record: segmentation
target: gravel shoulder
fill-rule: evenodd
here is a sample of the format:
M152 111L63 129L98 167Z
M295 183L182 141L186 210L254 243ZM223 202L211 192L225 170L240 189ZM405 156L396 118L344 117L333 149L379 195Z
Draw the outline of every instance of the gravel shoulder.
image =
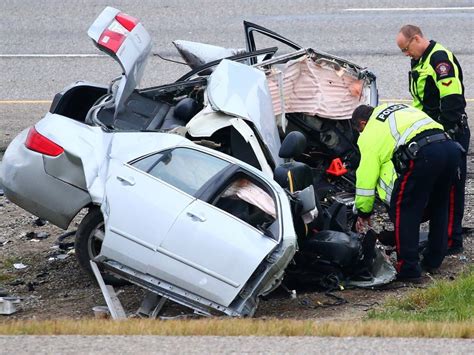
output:
M99 288L91 278L82 271L71 250L61 250L57 245L58 238L65 233L74 231L84 214L85 210L72 222L67 232L47 223L41 227L36 224L37 218L13 204L4 196L0 196L0 288L5 288L9 295L20 297L22 301L18 312L9 316L0 316L0 321L8 321L18 319L93 318L92 307L106 304ZM363 318L369 310L381 306L387 297L401 297L415 287L426 287L436 279L454 279L460 273L473 265L474 255L474 235L465 235L463 254L447 257L438 273L429 276L427 283L417 286L395 282L378 289L350 289L335 291L328 294L310 288L306 290L297 290L297 298L291 298L287 292L279 289L260 302L255 316L259 318L271 317L303 319L348 320L357 320ZM474 228L474 156L471 152L468 156L468 176L466 184L466 200L464 226ZM133 315L139 306L144 294L144 290L131 285L119 288L119 298L129 315ZM164 316L178 316L193 314L191 310L180 306L166 304L164 311ZM23 127L16 126L8 137L0 133L1 140L10 141ZM469 105L468 115L474 118L474 111ZM13 264L24 264L26 268L16 269ZM45 232L48 237L41 239L37 237ZM71 242L73 238L65 238L65 242ZM0 161L3 154L0 149Z
M9 316L2 316L1 321L8 321L18 319L93 318L92 307L106 304L99 288L91 278L82 271L71 250L63 250L57 246L58 237L64 235L64 231L48 223L38 227L36 217L22 210L1 195L0 200L0 283L10 295L23 298L18 312ZM348 289L325 293L310 288L297 291L297 298L292 298L285 290L279 289L261 301L256 314L257 318L275 317L280 318L337 320L357 320L363 318L368 310L381 306L387 297L400 297L415 287L427 287L432 281L416 286L395 282L378 289ZM468 235L465 239L465 252L459 255L447 257L438 273L429 276L433 279L454 279L459 273L468 268L474 258L474 238ZM144 290L132 285L118 287L119 297L130 317L137 310L144 294ZM164 316L173 316L192 315L192 310L169 303L164 310ZM471 222L472 200L469 194L466 215ZM70 231L74 231L83 213L71 225ZM70 237L63 240L63 244L71 243L74 238ZM472 192L472 180L468 186Z

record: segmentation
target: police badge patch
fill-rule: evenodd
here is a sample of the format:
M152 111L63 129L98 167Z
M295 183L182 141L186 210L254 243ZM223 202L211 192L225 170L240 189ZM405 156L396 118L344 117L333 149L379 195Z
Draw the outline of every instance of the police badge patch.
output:
M451 67L450 63L446 62L442 62L438 64L437 64L435 68L436 73L437 73L440 78L448 76L451 69Z

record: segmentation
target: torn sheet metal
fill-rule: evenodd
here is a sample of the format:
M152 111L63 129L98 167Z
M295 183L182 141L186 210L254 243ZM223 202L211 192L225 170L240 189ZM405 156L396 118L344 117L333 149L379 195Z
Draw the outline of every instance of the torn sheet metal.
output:
M244 120L229 115L218 111L214 111L210 105L209 105L196 115L186 126L187 131L191 136L196 138L203 137L211 137L214 133L223 128L233 126L240 134L245 141L250 144L255 155L262 169L268 176L273 177L273 170L270 166L254 132Z
M21 299L17 297L0 297L0 315L10 315L17 312L16 305L20 303Z
M221 112L213 110L211 106L208 105L190 120L186 126L188 133L193 137L211 137L214 133L223 128L227 127L231 125L230 121L233 117Z
M263 172L267 174L268 177L273 177L273 170L270 166L261 147L253 131L245 122L245 121L239 118L234 118L229 121L232 125L251 146L256 156L261 167Z
M389 283L395 280L397 272L395 268L386 255L384 255L384 251L377 247L376 246L375 251L376 256L373 264L371 272L373 276L373 279L369 281L360 281L348 280L347 285L364 288L369 288L384 285Z
M226 48L218 46L202 43L183 40L176 40L172 42L181 56L190 67L194 69L207 63L220 59L236 55L246 53L245 49Z
M273 110L271 97L265 74L261 71L243 64L227 60L223 60L216 68L209 78L208 90L207 90L209 101L214 110L223 112L233 116L242 118L253 122L263 139L269 150L276 165L280 165L283 161L278 155L279 149L281 144Z
M368 103L363 88L364 82L358 79L341 67L325 60L315 61L307 56L287 62L281 70L283 74L283 94L284 100L282 100L280 74L273 70L267 73L268 83L272 97L273 107L275 114L279 115L284 112L289 113L297 112L332 119L349 119L354 109L361 104Z

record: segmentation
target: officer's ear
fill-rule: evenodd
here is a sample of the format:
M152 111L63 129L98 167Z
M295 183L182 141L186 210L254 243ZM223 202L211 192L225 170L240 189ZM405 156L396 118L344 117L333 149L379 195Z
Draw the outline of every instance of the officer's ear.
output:
M367 120L359 120L359 132L362 132L364 130L367 123Z

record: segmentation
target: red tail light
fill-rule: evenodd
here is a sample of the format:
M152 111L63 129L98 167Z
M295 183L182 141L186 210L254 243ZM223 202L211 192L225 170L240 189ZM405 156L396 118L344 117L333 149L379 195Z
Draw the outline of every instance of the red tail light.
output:
M131 32L135 26L139 23L138 19L135 18L124 13L120 13L116 15L115 18L125 29Z
M126 37L126 36L120 33L106 29L102 34L99 39L98 43L104 47L108 49L114 53L118 53L117 52L124 41Z
M64 152L63 148L47 138L42 135L38 133L34 126L29 131L25 144L25 146L29 149L37 152L43 154L50 156L57 156Z
M101 35L99 39L98 44L106 48L112 52L116 54L128 35L135 27L139 22L139 20L124 13L118 13L115 17L111 24L104 31Z

